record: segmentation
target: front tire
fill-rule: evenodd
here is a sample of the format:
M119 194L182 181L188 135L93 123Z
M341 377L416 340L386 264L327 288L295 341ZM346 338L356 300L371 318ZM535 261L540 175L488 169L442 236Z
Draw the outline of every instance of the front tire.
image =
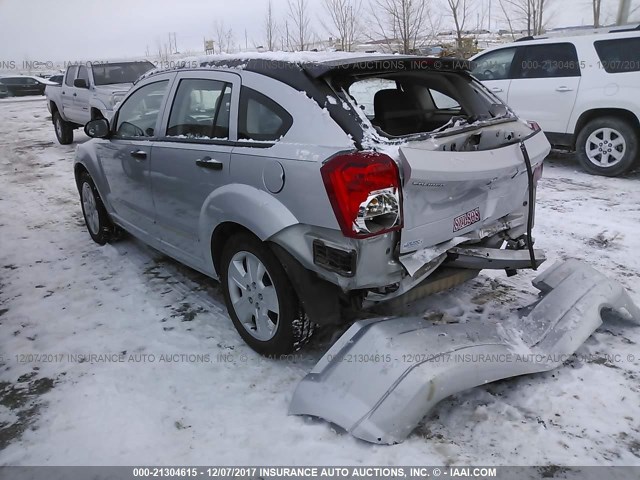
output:
M593 174L613 177L621 175L632 169L638 157L638 137L634 129L627 121L614 117L604 117L590 121L584 126L577 137L576 148L578 159L585 170Z
M58 111L53 114L53 121L55 133L58 140L61 145L68 145L73 143L73 129L69 123L63 120Z
M229 314L236 329L245 342L259 354L267 356L279 356L288 354L297 350L307 343L313 333L313 325L303 310L287 275L277 258L264 243L255 237L243 233L234 236L228 240L222 252L221 265L221 282L225 301Z
M118 230L112 222L105 208L95 185L89 174L85 172L80 177L79 185L82 209L87 229L92 239L99 245L104 245L117 237Z

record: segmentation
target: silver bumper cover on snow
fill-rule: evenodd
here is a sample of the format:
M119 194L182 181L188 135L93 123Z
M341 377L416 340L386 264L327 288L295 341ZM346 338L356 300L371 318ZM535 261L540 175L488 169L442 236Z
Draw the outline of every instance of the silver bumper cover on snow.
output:
M457 392L501 379L527 374L552 370L567 360L602 323L601 311L609 308L640 324L640 311L620 284L607 278L589 266L573 260L552 266L532 282L544 296L526 316L503 323L479 323L434 325L421 318L393 318L366 320L355 323L332 347L298 386L291 403L289 413L319 417L340 426L356 437L372 443L389 444L402 442L439 401Z

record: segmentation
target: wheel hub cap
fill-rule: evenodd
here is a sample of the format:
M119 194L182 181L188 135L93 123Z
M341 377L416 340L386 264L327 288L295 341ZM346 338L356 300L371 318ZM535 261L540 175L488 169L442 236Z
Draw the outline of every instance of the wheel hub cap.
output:
M82 188L82 198L85 221L90 231L95 235L97 235L99 231L99 217L96 200L94 195L93 190L89 184L85 182Z
M611 167L622 161L626 152L626 142L622 134L616 130L611 128L602 128L595 131L588 137L585 148L586 154L590 162L599 167Z
M248 333L258 340L267 341L273 338L277 330L279 319L279 304L275 287L269 273L263 263L254 255L244 250L234 255L228 267L228 288L232 305L236 315Z

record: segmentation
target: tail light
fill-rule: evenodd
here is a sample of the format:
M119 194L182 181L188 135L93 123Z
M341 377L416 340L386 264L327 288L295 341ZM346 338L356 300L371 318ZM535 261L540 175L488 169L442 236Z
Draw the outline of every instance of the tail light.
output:
M540 125L536 122L532 121L528 121L527 123L531 130L535 131L533 132L537 132L541 131L541 129Z
M321 168L322 177L337 220L344 235L351 238L365 238L393 231L399 230L402 226L400 187L398 165L387 155L371 152L356 152L334 157Z
M534 181L537 182L542 178L543 174L544 164L542 163L535 168L533 173Z

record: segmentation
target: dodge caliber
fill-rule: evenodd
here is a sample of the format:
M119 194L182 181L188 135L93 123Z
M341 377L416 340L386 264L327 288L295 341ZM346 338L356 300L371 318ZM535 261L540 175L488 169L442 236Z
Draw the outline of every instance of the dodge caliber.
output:
M520 119L469 73L473 66L464 61L406 56L372 56L313 54L248 54L242 57L204 57L198 67L149 72L128 93L110 119L89 121L84 130L92 139L77 148L75 175L88 232L99 245L116 240L123 230L180 262L219 281L232 322L244 340L261 355L278 355L296 350L307 342L318 325L338 324L347 312L404 299L419 291L421 295L444 290L476 276L482 269L502 269L510 276L520 269L537 268L545 257L532 246L536 186L550 146L537 124Z

